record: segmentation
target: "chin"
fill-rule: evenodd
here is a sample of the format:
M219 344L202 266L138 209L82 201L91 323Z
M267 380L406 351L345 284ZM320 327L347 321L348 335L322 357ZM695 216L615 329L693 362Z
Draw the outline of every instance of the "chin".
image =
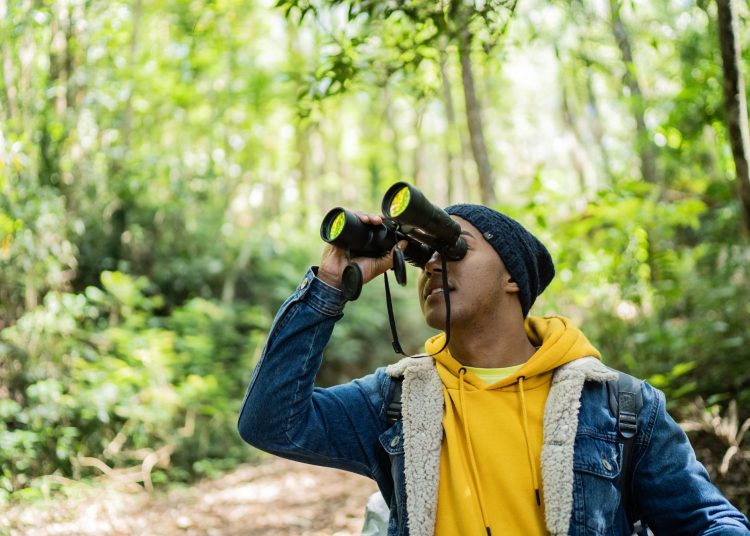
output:
M446 322L445 321L446 316L444 310L436 311L438 310L432 310L426 312L424 316L426 324L430 327L434 329L444 331Z
M444 320L439 321L441 322L436 322L428 320L426 320L426 323L430 328L441 331L445 331L445 325Z

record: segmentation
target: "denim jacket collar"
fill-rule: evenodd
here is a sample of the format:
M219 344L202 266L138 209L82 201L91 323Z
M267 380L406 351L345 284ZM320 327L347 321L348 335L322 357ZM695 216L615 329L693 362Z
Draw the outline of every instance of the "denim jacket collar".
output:
M407 511L410 534L414 536L431 536L434 531L437 505L442 433L443 394L441 381L432 357L407 357L388 367L387 372L392 377L403 376L402 405L405 464L404 474L407 493ZM604 382L615 379L618 375L593 357L587 357L568 363L555 371L544 414L543 446L541 455L542 477L544 487L545 515L547 528L554 536L567 534L573 507L573 459L575 438L578 425L581 392L586 381Z

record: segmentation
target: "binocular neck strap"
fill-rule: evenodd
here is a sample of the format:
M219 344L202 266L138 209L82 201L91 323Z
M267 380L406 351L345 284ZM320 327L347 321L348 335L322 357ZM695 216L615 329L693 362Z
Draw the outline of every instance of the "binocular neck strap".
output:
M446 317L445 320L445 330L446 336L444 344L442 348L430 355L435 356L447 348L450 340L451 332L450 328L451 324L450 292L448 283L447 264L446 255L441 255L442 280L443 290L443 294L445 302Z
M403 350L398 339L397 331L393 309L389 284L387 272L382 275L384 275L384 279L386 299L387 309L392 337L392 346L395 352L402 355L406 355Z
M436 352L429 355L434 356L441 352L447 347L450 340L450 303L447 270L447 261L445 257L441 255L442 279L443 294L445 299L446 319L445 331L446 335L445 343L442 348ZM395 352L402 355L406 356L399 342L394 314L393 309L389 283L386 272L384 276L385 294L390 327L392 335L392 345ZM421 354L414 357L420 357L425 354Z

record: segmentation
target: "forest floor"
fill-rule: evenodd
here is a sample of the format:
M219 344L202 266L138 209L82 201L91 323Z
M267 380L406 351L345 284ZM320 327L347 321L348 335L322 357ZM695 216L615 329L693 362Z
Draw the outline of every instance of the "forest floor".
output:
M361 533L366 499L376 488L374 481L341 471L310 466L274 458L255 465L244 465L218 478L162 492L128 491L104 484L80 488L59 497L23 504L12 504L0 508L0 536L131 536L351 536Z

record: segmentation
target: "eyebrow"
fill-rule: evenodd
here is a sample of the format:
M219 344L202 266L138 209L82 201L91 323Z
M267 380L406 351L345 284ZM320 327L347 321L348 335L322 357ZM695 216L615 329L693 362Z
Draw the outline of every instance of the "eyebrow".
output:
M460 235L465 235L475 239L474 235L472 235L469 231L465 230L462 230L460 233Z

